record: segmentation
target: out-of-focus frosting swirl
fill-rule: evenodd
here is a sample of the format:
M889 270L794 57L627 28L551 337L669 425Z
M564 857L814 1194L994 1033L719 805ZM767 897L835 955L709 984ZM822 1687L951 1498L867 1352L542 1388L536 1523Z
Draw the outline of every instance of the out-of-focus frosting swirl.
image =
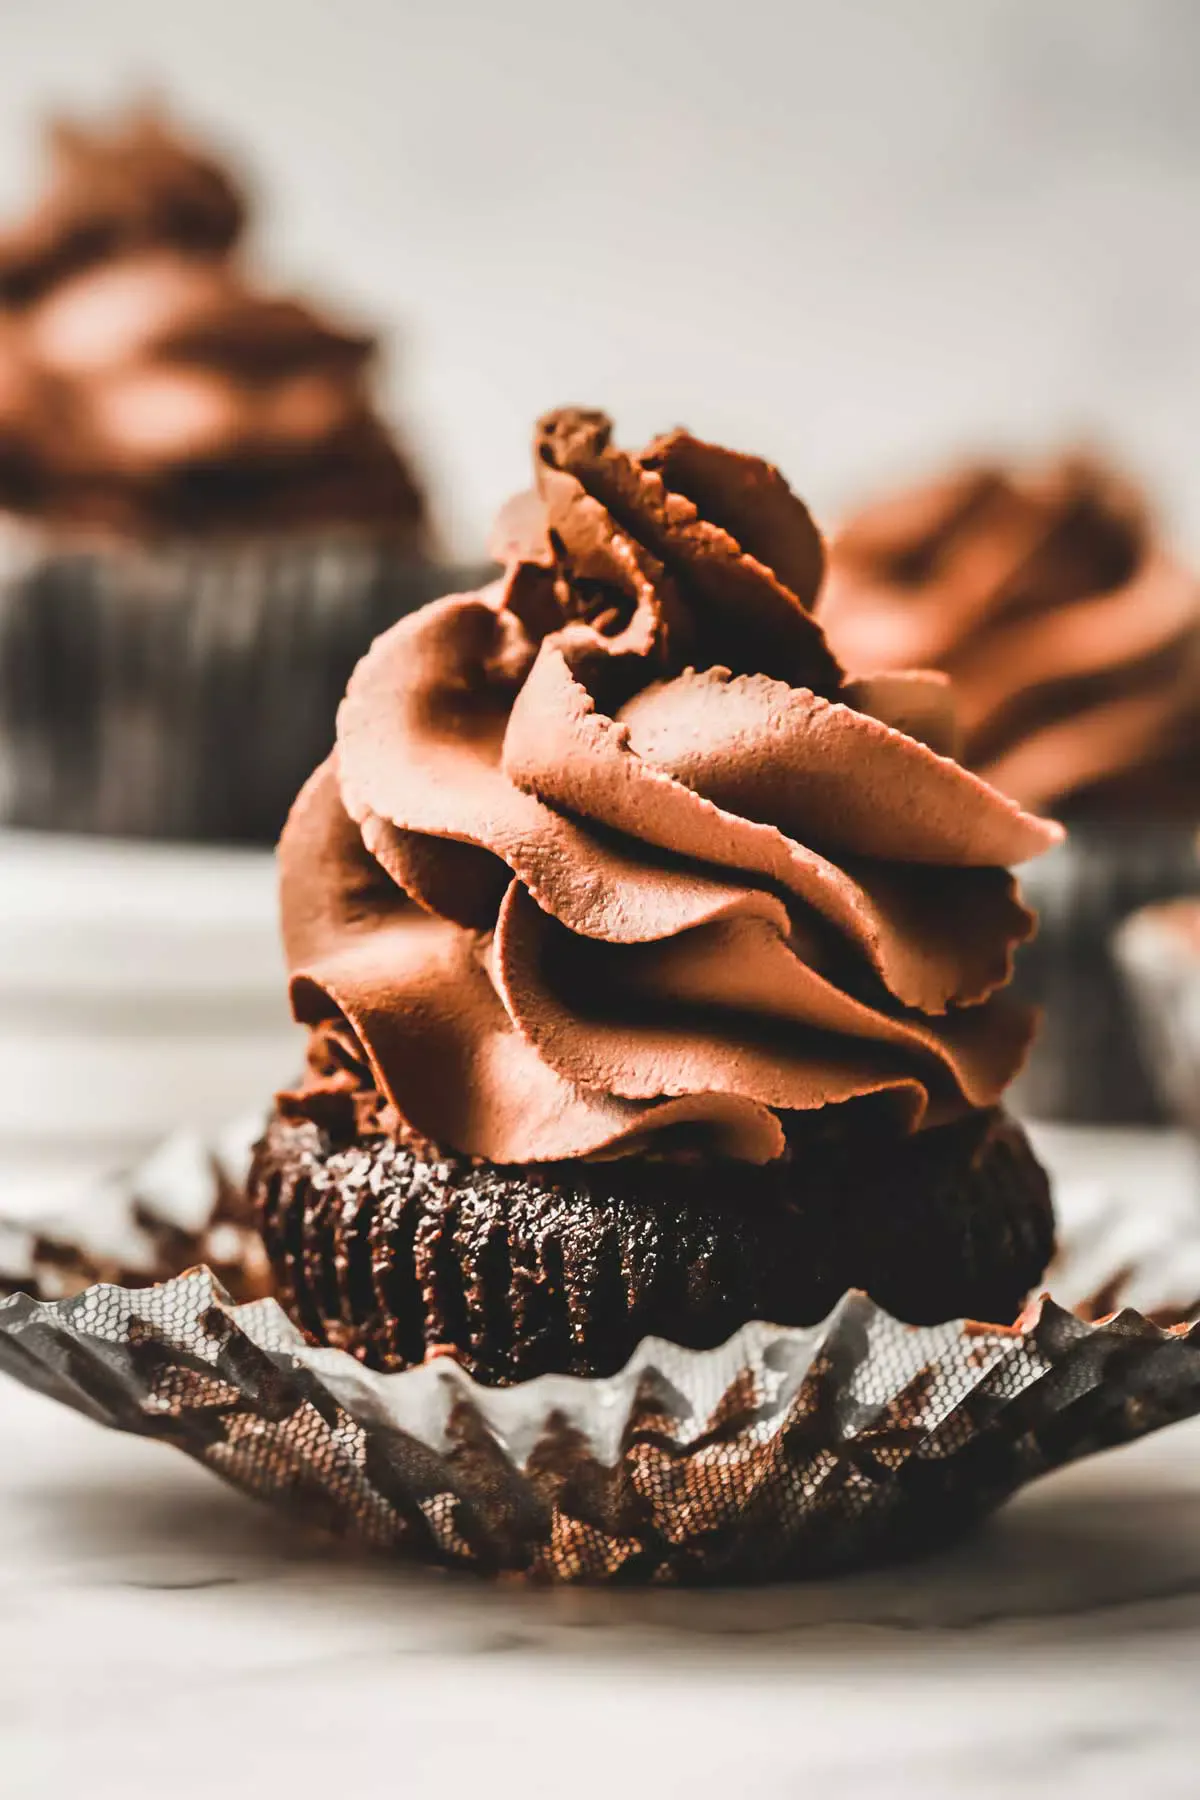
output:
M1074 455L1029 472L971 466L942 481L889 499L852 517L832 542L830 574L817 612L847 668L859 671L927 667L946 671L956 692L964 762L1028 807L1106 811L1132 806L1195 811L1200 788L1200 583L1158 547L1143 502L1128 484L1091 459Z
M503 1164L703 1147L754 1162L783 1155L793 1115L885 1095L902 1130L996 1100L1024 1056L1031 1019L1000 991L1032 922L1003 866L1046 849L1059 834L878 714L904 715L936 739L946 720L937 678L847 684L809 610L821 576L822 544L805 509L770 465L673 432L636 457L614 448L603 415L567 410L542 420L535 439L537 491L504 511L495 538L507 572L491 589L438 601L384 634L355 671L339 716L336 750L299 797L280 844L283 920L295 1015L311 1028L313 1051L302 1107L371 1086L397 1129Z
M91 128L71 118L52 121L47 132L48 178L43 196L27 218L0 234L0 304L11 308L29 305L62 280L117 255L152 247L170 247L187 254L220 256L232 249L246 222L246 205L240 189L220 163L173 131L155 111L141 108L116 121L109 129Z
M60 126L54 138L54 174L47 197L26 222L0 240L0 502L0 505L57 522L143 533L377 523L412 537L422 525L423 505L412 476L373 408L368 384L374 340L330 323L302 302L263 295L244 269L239 242L246 212L239 191L220 167L176 137L153 116L138 115L107 133Z

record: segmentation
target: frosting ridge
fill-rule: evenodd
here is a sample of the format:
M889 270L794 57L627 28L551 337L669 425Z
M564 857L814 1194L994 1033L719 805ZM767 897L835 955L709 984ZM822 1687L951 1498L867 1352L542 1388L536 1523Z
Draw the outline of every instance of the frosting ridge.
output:
M936 739L945 702L939 680L849 684L811 613L823 561L817 529L773 467L674 432L637 456L614 449L604 416L570 408L541 420L534 436L535 494L506 509L496 529L506 572L489 590L440 600L385 632L356 669L339 714L336 750L299 797L280 844L284 936L296 1016L312 1030L314 1054L299 1106L374 1085L395 1128L499 1164L700 1148L756 1162L782 1156L802 1116L873 1096L905 1130L995 1101L1023 1058L1032 1019L1002 991L1032 922L1004 865L1044 850L1060 835L886 717L920 715Z

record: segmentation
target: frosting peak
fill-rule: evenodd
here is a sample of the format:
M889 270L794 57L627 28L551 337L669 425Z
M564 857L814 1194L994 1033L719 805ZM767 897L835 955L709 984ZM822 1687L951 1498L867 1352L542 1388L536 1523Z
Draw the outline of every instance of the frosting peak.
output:
M675 431L636 456L615 448L603 414L551 413L534 432L535 492L504 510L494 539L507 567L490 590L443 599L384 633L356 670L339 715L336 751L299 797L280 844L284 931L296 1016L313 1029L312 1072L298 1104L312 1108L373 1086L395 1127L500 1164L699 1147L757 1162L783 1155L800 1117L875 1095L905 1130L996 1099L1023 1056L1031 1020L1001 992L1031 921L1003 864L1038 853L1059 835L888 718L917 719L934 742L945 728L945 700L938 678L848 683L811 615L823 554L809 515L774 468Z
M842 674L810 612L823 572L824 548L811 516L774 467L758 458L727 451L680 430L658 437L637 457L614 446L605 414L570 407L549 413L534 427L535 496L522 496L503 511L492 544L499 559L552 577L541 584L557 603L561 618L592 622L610 641L678 665L687 657L707 666L721 653L735 672L753 669L836 692Z
M1158 547L1144 501L1130 483L1086 456L1066 456L1043 468L971 467L862 511L836 537L819 615L846 666L861 671L926 666L946 671L956 691L964 761L1030 808L1066 804L1103 810L1129 804L1170 805L1170 786L1188 787L1191 810L1200 773L1200 583Z

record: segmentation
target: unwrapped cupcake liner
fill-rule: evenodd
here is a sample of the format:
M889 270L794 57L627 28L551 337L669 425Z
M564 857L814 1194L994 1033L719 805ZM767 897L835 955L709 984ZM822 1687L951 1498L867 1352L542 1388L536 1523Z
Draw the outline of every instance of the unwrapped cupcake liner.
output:
M716 1583L818 1576L941 1546L1039 1474L1200 1412L1200 1325L1156 1323L1128 1307L1094 1323L1086 1315L1138 1286L1149 1304L1162 1277L1200 1287L1198 1244L1170 1248L1136 1227L1151 1286L1131 1262L1127 1214L1093 1204L1082 1219L1079 1265L1072 1271L1070 1247L1054 1279L1078 1310L1044 1298L1013 1326L964 1323L908 1328L860 1294L847 1294L823 1323L805 1331L752 1322L719 1348L701 1353L649 1338L619 1375L600 1380L548 1376L508 1389L482 1388L445 1355L405 1373L378 1375L340 1351L311 1347L270 1296L236 1304L208 1267L189 1269L153 1286L91 1285L65 1299L39 1298L36 1268L0 1308L0 1365L25 1384L114 1428L167 1441L282 1514L377 1549L456 1568L556 1582ZM128 1183L129 1215L147 1216L145 1175ZM176 1151L180 1181L197 1177L197 1161ZM203 1210L196 1190L182 1209L194 1228ZM171 1246L160 1236L158 1274L168 1274ZM13 1237L0 1240L0 1266L13 1255ZM221 1184L209 1170L214 1217Z
M66 1299L102 1282L137 1289L165 1281L194 1264L205 1264L235 1301L249 1301L273 1292L273 1278L247 1193L246 1179L262 1120L247 1114L210 1135L185 1130L172 1135L133 1168L84 1185L56 1205L28 1218L0 1218L0 1298L22 1293L40 1300Z
M57 830L220 841L274 843L294 794L331 746L336 710L353 667L375 636L398 618L442 594L477 585L491 571L439 565L382 538L334 532L46 552L18 535L0 557L0 823Z
M1152 906L1136 913L1117 930L1113 942L1114 954L1126 985L1141 1049L1164 1111L1200 1137L1200 941L1191 941L1172 928L1170 907Z
M1178 894L1200 891L1200 869L1195 850L1196 825L1130 821L1070 823L1066 843L1018 871L1024 896L1040 917L1037 936L1018 953L1014 990L1043 1010L1042 1024L1026 1068L1010 1093L1015 1108L1034 1118L1114 1124L1162 1123L1168 1115L1137 1026L1127 987L1113 954L1113 936L1120 923L1139 908Z

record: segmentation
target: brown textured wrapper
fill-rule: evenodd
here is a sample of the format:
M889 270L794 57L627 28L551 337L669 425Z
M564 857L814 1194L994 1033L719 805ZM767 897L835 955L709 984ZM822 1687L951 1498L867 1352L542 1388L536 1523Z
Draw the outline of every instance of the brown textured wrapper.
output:
M720 1348L702 1353L647 1339L621 1374L601 1381L549 1376L511 1389L481 1389L446 1357L404 1374L376 1375L340 1351L312 1349L269 1296L236 1304L208 1268L193 1268L156 1286L91 1285L65 1299L42 1299L48 1270L62 1293L70 1226L9 1228L0 1240L0 1268L12 1296L0 1306L0 1364L22 1382L113 1427L171 1442L250 1495L372 1547L456 1567L551 1581L744 1582L825 1574L942 1545L1038 1474L1200 1412L1200 1326L1157 1324L1128 1308L1093 1324L1086 1316L1138 1282L1126 1259L1104 1271L1094 1212L1085 1229L1088 1293L1075 1313L1044 1297L1014 1326L954 1323L923 1329L901 1325L860 1294L847 1294L823 1324L805 1331L750 1323ZM125 1184L128 1220L142 1246L125 1278L144 1283L157 1254L161 1276L184 1247L180 1215L202 1228L200 1195L208 1166L213 1217L237 1212L227 1163L195 1147L178 1157L178 1180L195 1184L184 1205L164 1190L170 1158ZM1084 1263L1072 1274L1069 1255L1054 1280L1078 1294ZM247 1232L244 1292L262 1279ZM97 1250L80 1245L76 1277L98 1267ZM120 1237L109 1234L106 1266L121 1267Z

